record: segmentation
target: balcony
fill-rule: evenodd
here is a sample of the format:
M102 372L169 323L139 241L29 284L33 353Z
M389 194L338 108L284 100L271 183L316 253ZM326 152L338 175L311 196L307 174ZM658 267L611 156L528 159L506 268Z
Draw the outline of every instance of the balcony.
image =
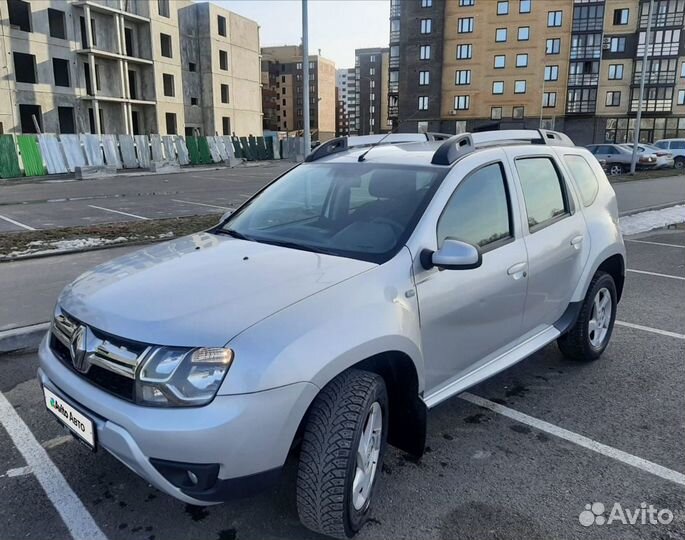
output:
M674 84L676 80L676 71L664 71L660 72L645 72L645 84ZM641 75L641 71L637 71L634 75L633 82L634 85L639 85L642 79Z
M392 68L399 68L400 64L400 58L398 57L390 57L389 62L389 67Z
M570 58L572 59L601 58L601 45L589 45L587 46L580 46L572 47L570 51Z
M657 28L666 27L675 27L682 28L685 21L685 12L681 12L659 13L657 12L652 20L652 26ZM646 7L644 11L648 12L641 15L639 24L641 29L646 29L649 17L648 8Z
M598 86L599 73L589 73L587 74L581 73L579 74L569 74L568 82L568 86Z
M596 100L592 100L574 101L567 102L566 112L570 114L571 113L594 113L596 109Z
M391 31L389 35L389 43L398 43L400 40L400 32L401 31L397 30L395 31Z
M393 1L395 2L391 2L390 9L390 18L396 17L400 17L400 2L398 1Z
M643 112L670 112L672 109L672 98L670 99L651 99L643 100ZM635 98L631 100L630 112L637 112L639 105L639 100Z

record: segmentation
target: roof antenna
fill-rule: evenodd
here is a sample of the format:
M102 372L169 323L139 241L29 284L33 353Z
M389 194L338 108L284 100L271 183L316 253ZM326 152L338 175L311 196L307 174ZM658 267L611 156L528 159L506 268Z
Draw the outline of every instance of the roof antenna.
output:
M365 156L372 150L379 145L391 134L396 133L400 126L402 124L413 119L417 115L419 111L417 111L406 119L400 122L398 122L394 129L389 131L385 136L375 143L371 145L369 149L363 153L358 157L358 162L362 162L365 160Z

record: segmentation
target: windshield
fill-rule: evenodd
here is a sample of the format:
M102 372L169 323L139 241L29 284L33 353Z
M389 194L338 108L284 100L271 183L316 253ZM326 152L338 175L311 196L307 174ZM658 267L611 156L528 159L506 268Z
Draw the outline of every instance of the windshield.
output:
M408 238L446 171L435 169L367 163L321 164L310 163L298 166L270 185L215 231L249 240L361 259L381 263L392 257Z

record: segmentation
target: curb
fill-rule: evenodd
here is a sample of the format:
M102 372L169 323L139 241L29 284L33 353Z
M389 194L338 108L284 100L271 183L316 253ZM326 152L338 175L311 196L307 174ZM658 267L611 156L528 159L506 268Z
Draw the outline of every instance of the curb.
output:
M45 322L32 325L0 331L0 353L6 353L21 350L36 350L46 332L50 326L50 322Z
M619 217L625 217L645 212L660 210L677 206L685 204L685 201L674 201L672 202L640 208L623 212L619 212Z
M0 257L0 265L7 263L18 262L35 259L39 259L67 255L77 254L127 247L143 246L176 239L179 238L175 236L170 238L135 241L131 242L123 242L115 244L111 244L66 250L57 250L41 253L30 254L14 257Z

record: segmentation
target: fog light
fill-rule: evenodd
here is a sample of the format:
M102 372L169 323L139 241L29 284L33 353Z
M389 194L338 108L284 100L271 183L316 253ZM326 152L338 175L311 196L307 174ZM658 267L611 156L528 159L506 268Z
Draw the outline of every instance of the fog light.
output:
M197 485L198 481L198 479L197 475L193 472L189 470L188 469L187 474L188 478L193 485Z

